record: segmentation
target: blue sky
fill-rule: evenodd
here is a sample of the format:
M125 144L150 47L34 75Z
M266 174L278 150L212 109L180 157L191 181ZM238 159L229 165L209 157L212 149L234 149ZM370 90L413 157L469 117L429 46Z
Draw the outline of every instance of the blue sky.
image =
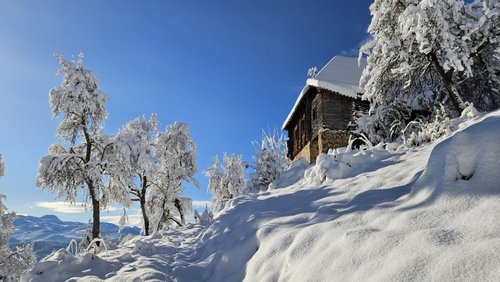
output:
M48 146L56 141L55 132L57 121L51 118L48 96L49 90L60 83L62 78L54 76L59 66L51 54L57 52L68 58L84 50L86 67L97 74L103 91L110 97L107 106L109 117L105 123L106 133L114 134L125 122L138 116L157 112L163 128L177 120L188 123L197 146L200 190L186 185L185 195L201 201L210 200L210 196L206 191L207 179L200 173L210 165L212 156L224 152L243 154L246 161L251 162L252 140L259 140L262 128L280 128L305 81L308 68L312 66L322 67L333 55L356 55L358 47L367 37L366 30L370 21L368 0L346 1L230 1L22 1L0 1L0 151L6 164L6 174L0 181L0 193L8 195L7 206L18 213L36 215L55 214L66 220L87 221L90 216L79 209L69 209L58 203L54 196L35 187L38 160L47 153ZM120 212L116 209L102 214L106 216L114 216Z

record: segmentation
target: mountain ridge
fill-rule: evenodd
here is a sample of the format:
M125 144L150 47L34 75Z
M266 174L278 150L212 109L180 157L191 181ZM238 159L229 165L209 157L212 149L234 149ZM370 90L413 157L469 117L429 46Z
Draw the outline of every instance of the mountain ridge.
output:
M18 215L14 221L15 230L11 235L9 242L10 247L22 246L32 242L34 243L34 250L38 259L42 258L56 250L66 247L71 240L81 241L85 232L86 223L70 221L63 221L54 215L45 215L40 217L25 215ZM117 241L122 234L125 235L129 234L140 235L140 228L126 226L120 233L118 225L106 222L101 222L101 237Z

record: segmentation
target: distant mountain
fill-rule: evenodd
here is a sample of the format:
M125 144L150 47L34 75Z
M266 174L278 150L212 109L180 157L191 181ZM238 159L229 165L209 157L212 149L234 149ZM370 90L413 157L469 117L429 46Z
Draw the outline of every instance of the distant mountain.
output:
M87 224L79 222L69 222L61 221L56 215L47 215L40 217L18 215L14 222L15 230L11 235L9 245L12 247L24 245L34 241L34 250L39 260L49 254L54 250L62 248L66 248L70 240L74 239L79 243L84 235L85 229ZM101 222L101 237L110 239L116 241L120 236L129 234L140 235L140 229L136 227L126 227L118 234L119 227L113 223Z

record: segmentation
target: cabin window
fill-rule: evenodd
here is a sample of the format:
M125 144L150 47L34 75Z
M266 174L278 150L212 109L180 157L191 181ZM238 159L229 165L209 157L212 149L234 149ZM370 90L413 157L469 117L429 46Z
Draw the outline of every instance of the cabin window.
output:
M315 121L317 120L317 108L315 105L312 109L312 120Z

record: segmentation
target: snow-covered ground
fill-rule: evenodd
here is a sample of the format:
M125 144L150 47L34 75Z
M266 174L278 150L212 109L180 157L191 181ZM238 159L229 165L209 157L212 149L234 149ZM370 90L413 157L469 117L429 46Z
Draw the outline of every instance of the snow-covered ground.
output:
M309 167L297 162L275 185L275 189L256 195L248 195L237 198L207 226L191 225L185 228L174 229L146 237L135 237L125 241L119 249L106 251L97 255L89 254L75 256L62 250L44 259L23 276L21 280L44 281L84 280L137 281L149 280L172 281L430 281L500 281L500 110L486 116L474 118L460 125L461 130L449 138L424 147L389 152L379 148L352 154L331 154L321 156L316 166Z

